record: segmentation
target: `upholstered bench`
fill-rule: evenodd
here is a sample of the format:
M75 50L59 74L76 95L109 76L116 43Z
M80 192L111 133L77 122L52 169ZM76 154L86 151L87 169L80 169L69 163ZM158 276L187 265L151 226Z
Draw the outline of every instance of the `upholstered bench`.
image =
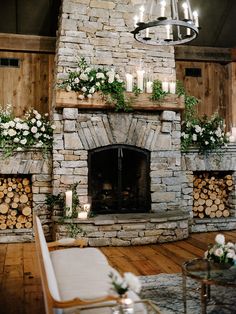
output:
M111 280L108 274L113 273L119 276L116 270L110 266L104 254L98 248L91 248L71 247L58 250L49 251L48 247L75 245L83 245L83 241L75 240L63 240L47 244L44 235L41 223L39 217L34 216L35 240L40 269L46 312L47 314L58 313L78 313L80 309L84 308L80 313L89 314L105 314L106 310L97 307L105 302L111 302L115 304L117 300L117 296L111 294ZM128 290L128 297L135 301L140 298L133 292ZM142 305L140 307L136 313L146 313ZM84 309L92 305L97 305L92 309Z

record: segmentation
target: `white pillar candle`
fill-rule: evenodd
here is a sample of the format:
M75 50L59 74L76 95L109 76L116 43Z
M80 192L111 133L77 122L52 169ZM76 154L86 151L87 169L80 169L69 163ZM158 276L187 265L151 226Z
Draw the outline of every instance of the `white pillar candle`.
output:
M87 203L83 205L83 207L84 211L89 212L91 207L91 204L89 203Z
M140 10L140 16L139 21L142 22L144 21L144 13L145 9L144 6L141 6L139 10Z
M153 89L153 82L151 81L147 81L146 86L146 92L148 93L152 93Z
M161 17L165 17L165 15L166 1L164 0L160 2L161 7L160 10L160 15Z
M184 19L188 20L189 18L188 5L185 1L182 5L182 6L184 10Z
M171 94L175 94L176 90L176 83L174 82L170 82L169 85L169 90Z
M234 136L236 140L236 127L232 127L231 129L231 133L233 137Z
M230 135L229 138L229 142L235 142L236 140L236 138L232 135Z
M186 32L187 36L189 36L191 35L191 29L189 28L187 28L187 34Z
M145 71L143 70L137 70L137 86L143 93L144 87L144 75Z
M194 21L193 21L196 27L200 27L199 26L198 12L197 11L193 11L193 17Z
M170 25L166 25L166 34L167 32L166 39L169 40L170 40Z
M87 219L88 215L88 212L84 211L80 211L82 212L78 212L78 218L81 219Z
M162 89L164 92L168 92L169 88L169 86L168 82L164 81L162 83Z
M145 37L149 37L149 28L146 28L146 32Z
M68 191L66 191L65 194L66 200L65 198L66 214L67 217L71 217L72 215L72 191L70 190Z
M128 73L126 73L126 91L128 92L132 92L133 90L133 75Z

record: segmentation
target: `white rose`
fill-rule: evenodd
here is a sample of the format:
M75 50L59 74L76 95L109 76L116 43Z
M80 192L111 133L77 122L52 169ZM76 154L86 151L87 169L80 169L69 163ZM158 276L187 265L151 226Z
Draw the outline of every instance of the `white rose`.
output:
M38 113L36 116L36 119L39 120L41 119L41 114Z
M15 129L21 130L22 128L22 124L18 122L17 122L15 127L17 128Z
M8 135L12 137L16 135L18 133L13 129L9 129L8 131Z
M197 141L197 136L198 135L194 134L192 136L193 141Z
M93 94L95 92L95 88L93 87L91 87L89 91L90 94Z
M22 120L19 118L14 118L14 122L18 123L19 122Z
M10 127L14 127L15 126L15 122L13 121L9 121L9 125Z
M133 273L127 272L125 273L124 274L124 279L130 289L137 293L139 293L141 290L141 284L137 276L136 277Z
M97 82L96 85L97 86L99 87L101 85L100 82Z
M20 141L19 138L15 137L17 138L14 138L13 142L16 143L18 143Z
M27 143L27 139L23 139L19 142L23 145L25 145Z
M18 148L15 150L20 151L22 151L24 149L20 147L16 147Z
M88 98L92 98L92 95L90 94L87 95Z
M77 84L80 82L79 78L77 76L74 80L74 83Z
M6 129L8 129L10 126L8 122L7 122L3 124L3 128Z
M105 79L105 77L103 73L99 72L96 74L96 78L99 79Z
M86 92L87 90L87 88L86 87L82 87L81 91Z
M218 234L217 236L216 234L215 241L216 243L220 245L224 245L225 243L225 238L223 234Z
M37 124L37 127L41 127L42 123L39 119L36 124Z
M88 81L88 75L84 73L83 72L80 76L80 79L84 81Z
M199 125L195 125L195 129L196 133L200 133L202 130L200 126Z
M51 127L54 131L56 128L56 126L55 125L51 125Z
M228 251L226 255L227 258L235 259L235 251L231 249L229 250Z
M72 90L71 86L69 85L66 86L66 91L69 92Z
M78 98L82 100L85 98L84 95L79 95Z
M31 120L32 123L35 123L36 121L35 117L34 119L33 117Z
M29 131L25 130L23 133L24 136L27 136L29 133Z
M31 129L31 132L35 134L35 132L36 134L38 130L37 127L33 126Z
M34 136L37 140L42 134L41 133L38 133L34 134Z
M45 127L43 125L42 128L40 130L43 132L45 132Z
M224 253L222 248L217 248L214 253L215 256L221 257Z

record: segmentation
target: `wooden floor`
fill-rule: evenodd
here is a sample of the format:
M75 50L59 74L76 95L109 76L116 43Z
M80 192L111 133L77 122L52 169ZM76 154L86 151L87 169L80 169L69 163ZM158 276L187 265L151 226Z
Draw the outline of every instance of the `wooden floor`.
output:
M23 244L0 244L0 314L45 314L38 268L35 253L35 248L33 243L27 243ZM120 273L129 271L139 275L152 275L162 273L172 273L181 272L181 264L186 260L202 256L209 243L213 243L216 233L202 233L200 234L192 234L187 240L170 243L146 246L126 247L105 247L101 248L104 254L109 258L110 264L120 271ZM236 242L236 230L229 232L222 232L225 236L227 241Z

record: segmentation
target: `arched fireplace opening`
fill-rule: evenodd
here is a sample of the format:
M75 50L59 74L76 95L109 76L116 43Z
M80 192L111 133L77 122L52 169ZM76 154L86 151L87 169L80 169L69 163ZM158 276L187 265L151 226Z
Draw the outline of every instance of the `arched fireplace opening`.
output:
M96 214L127 213L144 212L150 212L150 152L147 150L128 145L110 145L103 147L94 149L89 151L89 194L92 199L92 212Z

